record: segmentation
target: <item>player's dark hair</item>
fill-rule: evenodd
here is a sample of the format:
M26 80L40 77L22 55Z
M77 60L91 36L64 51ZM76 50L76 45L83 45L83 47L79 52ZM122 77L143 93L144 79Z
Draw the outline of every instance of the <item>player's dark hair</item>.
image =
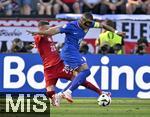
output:
M115 23L111 20L106 20L106 22L105 20L106 24L114 28L116 28Z
M86 12L82 15L87 19L93 20L93 16L91 12Z
M49 25L49 22L45 21L40 21L38 24L38 26Z
M20 38L16 38L12 41L17 43L21 41L21 39Z

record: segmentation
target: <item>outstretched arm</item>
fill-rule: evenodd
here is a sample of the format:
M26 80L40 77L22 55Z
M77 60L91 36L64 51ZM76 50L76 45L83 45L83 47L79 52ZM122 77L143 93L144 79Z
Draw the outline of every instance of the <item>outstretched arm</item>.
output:
M52 27L45 31L41 31L35 32L27 30L27 32L33 35L39 34L40 35L50 35L50 36L60 33L60 29L59 28L63 26L54 26L56 27Z
M119 35L124 37L125 36L125 32L120 32L115 29L112 27L106 24L103 24L99 22L95 22L94 27L95 28L104 28L104 29L115 33Z

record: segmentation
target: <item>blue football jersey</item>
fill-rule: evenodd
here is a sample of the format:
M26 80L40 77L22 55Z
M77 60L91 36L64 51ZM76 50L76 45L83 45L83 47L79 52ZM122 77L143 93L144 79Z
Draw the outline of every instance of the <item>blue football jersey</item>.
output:
M76 49L80 49L79 48L80 43L86 34L88 32L86 32L79 26L78 21L73 21L65 25L61 28L60 29L60 33L65 33L66 34L65 43L66 44L74 46Z
M79 49L80 43L84 37L86 35L87 31L85 31L79 26L78 21L72 21L60 28L60 33L65 33L66 37L65 38L64 48L63 46L61 53L61 57L64 61L64 63L74 69L82 65L80 64L84 64L85 61L83 59L79 52Z

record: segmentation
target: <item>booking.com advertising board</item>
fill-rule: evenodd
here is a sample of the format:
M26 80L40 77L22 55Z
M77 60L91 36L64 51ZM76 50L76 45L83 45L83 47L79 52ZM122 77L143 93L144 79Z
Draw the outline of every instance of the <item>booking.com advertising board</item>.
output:
M90 54L85 56L90 67L91 73L91 75L86 79L91 82L98 87L105 91L111 91L113 97L143 98L145 98L150 99L150 56L148 55L139 56L137 55L109 55L107 56L95 55ZM37 54L0 54L0 92L44 92L45 90L45 84L43 76L43 68L41 60L39 55ZM94 92L85 88L81 86L72 94L76 97L97 97L98 95ZM58 80L56 87L57 92L62 90L69 82L65 80Z

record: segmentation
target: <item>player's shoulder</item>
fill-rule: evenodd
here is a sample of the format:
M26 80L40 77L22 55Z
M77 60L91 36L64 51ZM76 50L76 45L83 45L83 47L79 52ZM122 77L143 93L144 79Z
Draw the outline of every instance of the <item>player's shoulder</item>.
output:
M71 27L77 26L77 21L72 21L67 24L70 28Z
M41 36L39 35L34 35L34 40L35 42L39 42L41 40Z
M77 26L77 21L71 21L71 23L73 26Z
M35 39L40 38L42 37L39 35L34 35L34 37Z
M69 23L76 25L77 21L72 21Z
M71 30L75 28L75 23L76 22L73 21L69 22L61 27L64 29L68 29Z

